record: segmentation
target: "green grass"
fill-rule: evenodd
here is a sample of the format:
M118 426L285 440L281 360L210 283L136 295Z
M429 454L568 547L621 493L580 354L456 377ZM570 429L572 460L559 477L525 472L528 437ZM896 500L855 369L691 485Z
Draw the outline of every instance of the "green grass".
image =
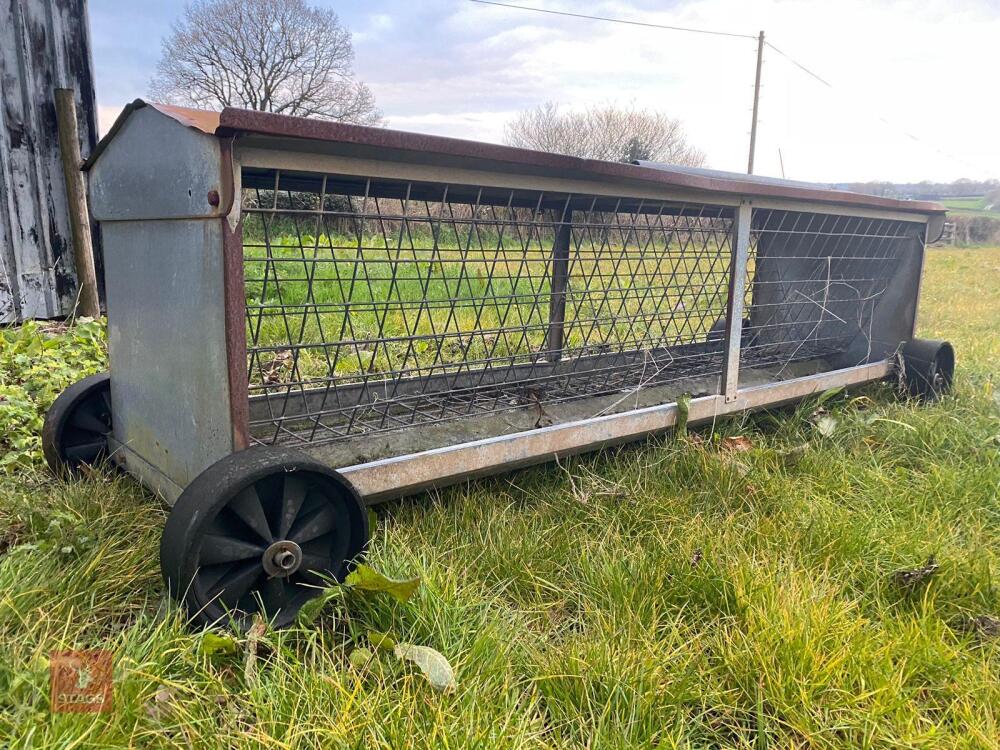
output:
M409 603L349 598L346 609L332 609L312 628L265 634L260 654L247 671L244 655L206 657L174 606L163 602L156 557L164 510L128 478L98 475L73 483L54 481L40 469L0 480L0 532L8 549L0 559L0 747L633 748L637 747L996 748L1000 734L1000 639L970 627L971 617L1000 615L1000 405L995 385L1000 362L1000 254L995 250L931 251L921 305L920 333L954 341L960 362L955 395L932 407L900 402L884 387L827 403L837 428L826 438L809 421L813 406L726 421L688 441L663 439L383 506L369 560L387 574L421 574L424 584ZM46 658L52 649L106 647L116 654L115 712L104 715L50 715ZM416 674L383 655L359 671L346 656L372 627L442 651L457 670L458 690L438 695ZM932 554L941 566L930 579L908 590L894 583L893 571L918 567ZM748 452L724 450L724 437L748 437Z
M948 213L965 216L979 216L1000 219L1000 211L992 210L986 210L986 201L985 197L975 197L971 198L956 198L943 200L942 203L950 212Z
M300 377L325 379L331 369L341 378L432 365L456 365L496 357L526 357L544 347L548 328L550 287L548 260L552 238L539 235L522 253L520 242L507 236L499 252L497 238L476 234L476 241L443 231L438 237L410 235L399 241L380 236L366 236L361 263L355 238L335 235L289 235L268 240L250 238L246 254L249 340L278 351L264 351L258 359L266 370L286 360L288 343L304 346L295 350L295 366ZM726 249L708 238L702 256L683 251L683 241L675 238L668 248L658 247L655 260L635 252L615 252L595 238L582 238L574 259L566 305L565 344L569 349L595 342L647 340L685 343L706 333L723 311L727 279ZM667 309L683 310L685 315L663 316ZM321 345L332 340L346 343L333 349ZM504 327L518 329L518 335L503 335Z

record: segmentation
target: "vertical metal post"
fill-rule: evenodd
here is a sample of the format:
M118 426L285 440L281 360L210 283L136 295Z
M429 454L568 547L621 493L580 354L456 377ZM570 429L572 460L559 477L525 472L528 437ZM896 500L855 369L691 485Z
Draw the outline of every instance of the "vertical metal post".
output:
M758 41L755 82L749 151L748 164L748 174L753 174L758 118L762 65L763 52L765 41L765 35L763 29L759 33Z
M736 400L738 388L742 328L745 304L745 296L752 209L750 201L742 201L735 213L731 236L731 260L729 278L724 351L725 355L722 374L722 391L727 403Z
M553 363L561 360L563 345L566 298L572 230L572 212L567 204L562 214L562 219L556 233L553 248L549 308L549 324L545 349L547 353L546 358Z

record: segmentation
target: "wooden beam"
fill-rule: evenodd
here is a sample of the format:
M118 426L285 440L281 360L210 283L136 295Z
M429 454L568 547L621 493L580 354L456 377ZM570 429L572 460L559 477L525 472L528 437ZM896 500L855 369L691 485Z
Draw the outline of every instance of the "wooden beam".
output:
M78 286L78 295L75 314L95 318L100 316L100 311L86 191L83 174L81 170L82 161L80 150L74 89L55 89L55 99L61 158L66 188L67 205L72 233L74 263Z

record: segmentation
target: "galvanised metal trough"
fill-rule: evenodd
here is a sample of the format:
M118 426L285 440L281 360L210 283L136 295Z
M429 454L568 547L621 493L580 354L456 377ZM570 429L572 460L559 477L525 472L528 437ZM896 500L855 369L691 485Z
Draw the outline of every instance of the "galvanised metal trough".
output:
M906 382L914 396L933 396L949 388L955 363L948 343L913 340L925 243L940 233L945 211L936 204L891 200L791 182L651 164L609 163L472 142L233 109L208 112L138 102L128 106L88 163L92 207L103 231L111 372L73 385L52 407L45 429L45 455L59 472L108 457L173 506L162 538L161 563L169 588L203 624L230 617L240 624L260 612L285 625L325 578L341 579L368 540L366 504L636 439L670 429L678 420L678 398L689 396L688 423L794 402L823 390L894 377Z

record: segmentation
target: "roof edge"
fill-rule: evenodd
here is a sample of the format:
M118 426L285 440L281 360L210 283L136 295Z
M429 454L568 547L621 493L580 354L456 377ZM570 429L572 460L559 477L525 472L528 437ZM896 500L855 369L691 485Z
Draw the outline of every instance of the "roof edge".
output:
M116 136L133 112L146 107L150 107L185 126L190 127L208 135L215 135L219 128L219 120L222 113L151 102L138 98L125 106L107 133L100 140L88 158L83 162L81 169L86 172L91 168L109 144Z
M518 166L549 169L620 180L634 181L708 192L753 197L814 201L919 214L943 214L947 211L940 203L894 199L791 181L710 170L692 169L663 164L633 164L596 160L469 140L228 107L218 112L136 100L127 105L84 164L82 169L89 170L134 110L149 106L187 127L215 136L247 134L335 142L426 153L456 158L479 159Z

